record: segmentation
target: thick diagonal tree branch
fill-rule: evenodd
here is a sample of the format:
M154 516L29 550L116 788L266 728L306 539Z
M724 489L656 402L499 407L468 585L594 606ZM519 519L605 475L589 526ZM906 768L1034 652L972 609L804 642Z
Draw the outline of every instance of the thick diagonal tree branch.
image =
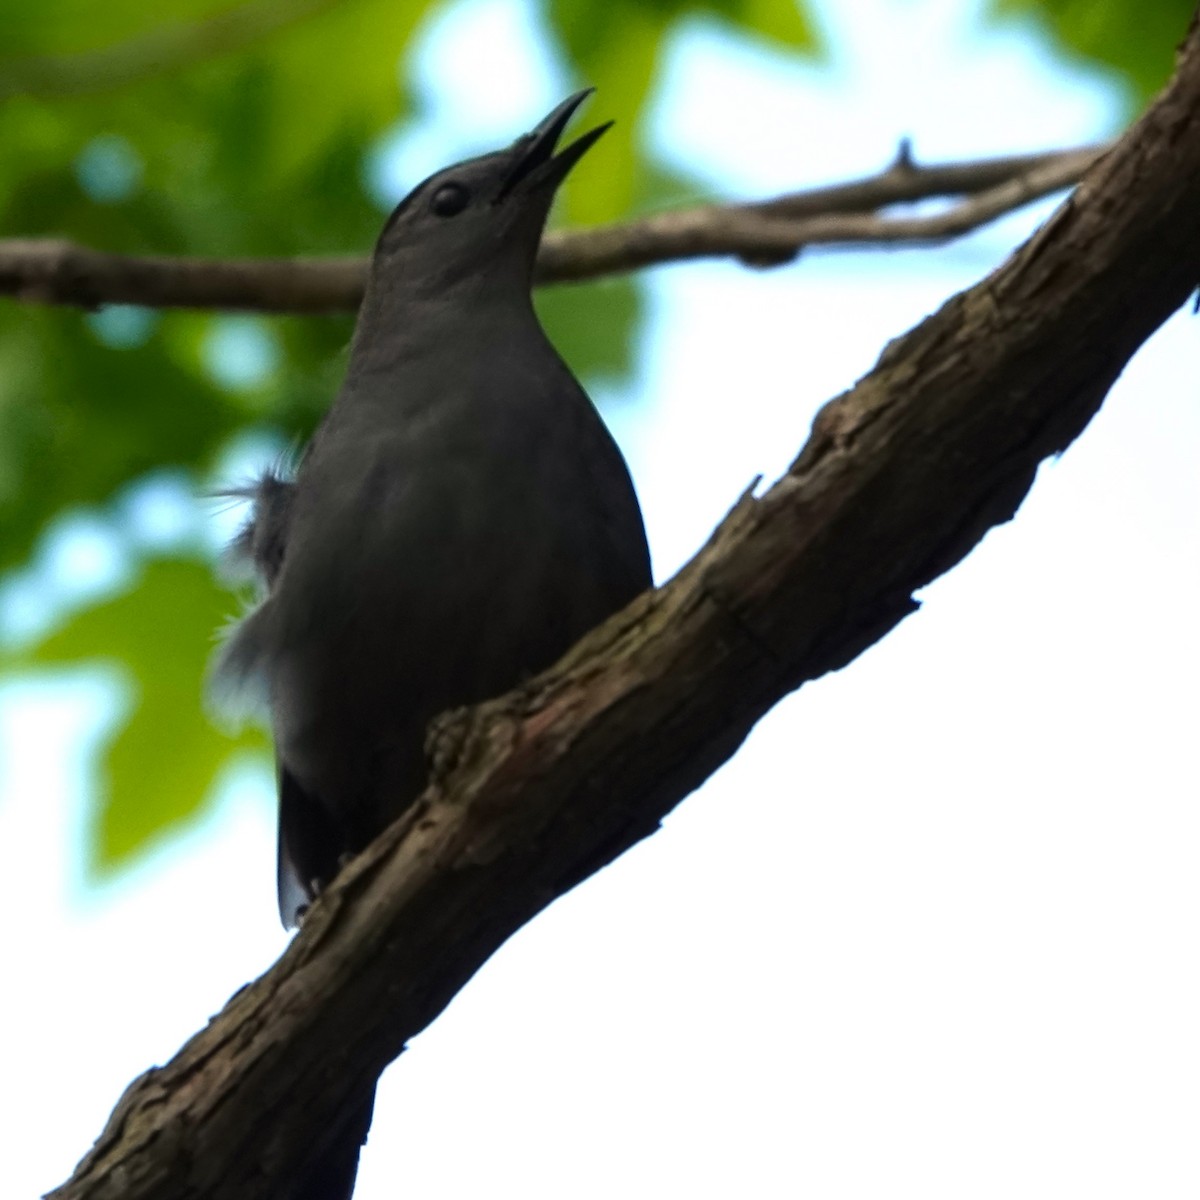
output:
M538 258L538 283L547 284L594 279L664 263L707 257L735 257L759 266L787 262L807 245L927 244L947 241L1076 182L1101 151L1096 147L1059 152L919 167L904 153L884 172L866 178L751 204L711 205L669 211L626 223L547 235ZM0 239L0 293L25 301L90 308L107 304L297 312L353 311L361 298L367 263L365 258L269 260L215 260L110 254L56 239ZM932 215L898 216L880 211L894 204L951 196L963 197L947 210Z
M276 966L242 992L170 1062L132 1084L94 1148L54 1200L259 1200L278 1195L322 1144L347 1101L433 1019L494 950L551 900L654 831L665 814L732 754L758 718L791 689L844 665L914 610L913 591L958 562L993 525L1011 518L1044 458L1062 450L1079 434L1134 351L1187 297L1200 275L1200 39L1193 28L1172 84L1136 126L1090 170L1072 197L1006 265L887 347L873 372L821 411L810 440L785 476L760 497L744 494L701 552L668 585L640 598L523 690L441 721L432 737L433 779L419 804L342 873Z

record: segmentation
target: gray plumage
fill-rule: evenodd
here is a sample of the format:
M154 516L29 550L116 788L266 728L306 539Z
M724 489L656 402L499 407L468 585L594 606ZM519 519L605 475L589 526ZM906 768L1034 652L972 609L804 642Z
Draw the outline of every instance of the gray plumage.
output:
M347 854L359 851L416 800L427 779L423 737L431 718L448 709L498 695L551 664L576 640L652 583L642 517L623 458L588 398L546 338L531 306L531 278L540 236L557 185L607 126L592 131L555 156L557 138L587 92L570 97L513 147L444 170L418 186L391 214L376 245L343 387L304 455L293 484L272 470L240 494L254 493L255 515L234 541L233 552L253 564L266 586L266 598L235 630L217 661L216 682L224 691L251 688L267 698L276 745L279 791L279 904L283 923L290 926ZM371 1109L369 1096L332 1136L296 1197L324 1200L349 1196Z
M553 156L557 136L586 93L579 93L513 147L442 171L415 189L392 213L377 243L343 386L303 457L294 485L270 471L253 487L256 513L233 547L254 562L269 589L265 601L239 625L217 661L218 686L256 688L268 697L278 762L280 802L279 901L285 925L335 873L340 857L360 850L415 799L425 783L424 732L439 712L499 694L553 662L571 643L651 583L641 513L622 457L588 398L545 337L529 296L534 258L555 188L605 126Z
M377 243L343 386L302 460L294 484L271 471L238 495L253 492L256 512L232 548L253 562L268 587L266 600L240 624L218 659L217 679L224 687L257 682L268 697L280 764L280 912L288 925L345 853L359 850L414 799L424 784L423 730L436 713L501 693L549 664L576 639L651 583L641 514L624 462L592 405L544 335L529 298L533 262L554 189L605 126L554 156L555 140L586 93L573 96L512 148L449 168L421 184L392 213Z
M227 488L215 493L218 498L251 500L253 505L251 514L234 537L228 548L227 556L236 566L249 567L267 591L272 587L282 564L292 500L295 492L295 483L284 477L279 468L269 467L259 477L248 484Z

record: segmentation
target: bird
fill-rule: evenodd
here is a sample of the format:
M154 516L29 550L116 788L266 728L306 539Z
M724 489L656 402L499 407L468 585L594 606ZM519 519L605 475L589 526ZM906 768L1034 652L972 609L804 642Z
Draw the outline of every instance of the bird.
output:
M291 476L273 468L236 493L253 501L252 514L231 547L261 578L263 598L235 627L218 654L213 677L218 694L258 696L267 710L274 739L278 793L277 888L281 920L292 928L340 868L413 804L426 784L425 729L439 713L500 695L553 664L578 638L653 585L642 512L626 462L595 407L545 334L531 302L535 260L552 201L567 175L612 123L602 123L560 150L558 141L591 88L570 95L508 148L450 166L417 185L388 216L374 248L342 385ZM331 1137L291 1200L349 1200L372 1111L374 1090Z

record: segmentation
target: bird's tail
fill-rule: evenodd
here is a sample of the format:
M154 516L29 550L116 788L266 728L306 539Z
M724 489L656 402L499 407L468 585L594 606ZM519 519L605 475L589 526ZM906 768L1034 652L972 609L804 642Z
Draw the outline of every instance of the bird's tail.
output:
M354 1189L361 1148L365 1143L372 1118L376 1087L372 1085L367 1100L352 1112L288 1196L288 1200L350 1200Z

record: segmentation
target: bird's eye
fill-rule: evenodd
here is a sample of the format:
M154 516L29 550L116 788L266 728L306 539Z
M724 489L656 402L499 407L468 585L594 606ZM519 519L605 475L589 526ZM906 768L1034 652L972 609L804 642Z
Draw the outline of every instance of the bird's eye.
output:
M470 193L465 187L457 183L448 183L441 186L433 193L430 203L431 210L437 215L443 217L450 217L458 214L466 208L470 200Z

